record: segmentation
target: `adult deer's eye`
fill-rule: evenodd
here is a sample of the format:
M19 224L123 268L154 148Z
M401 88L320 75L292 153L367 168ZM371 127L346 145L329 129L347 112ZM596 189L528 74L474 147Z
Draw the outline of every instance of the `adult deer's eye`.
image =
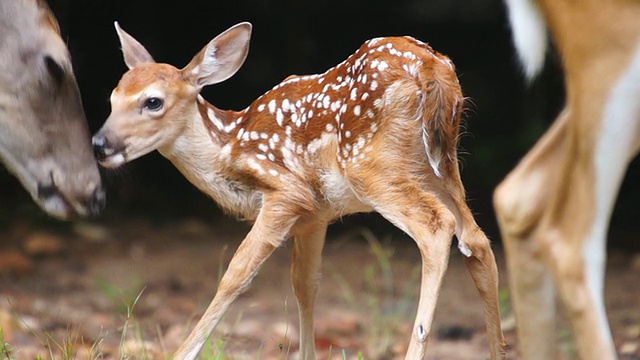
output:
M153 111L157 111L161 109L163 105L163 100L157 97L151 97L146 100L144 106L147 109Z
M51 56L45 56L45 58L44 58L47 69L55 81L57 85L59 85L63 82L65 74L65 73L63 69L59 63L54 60Z

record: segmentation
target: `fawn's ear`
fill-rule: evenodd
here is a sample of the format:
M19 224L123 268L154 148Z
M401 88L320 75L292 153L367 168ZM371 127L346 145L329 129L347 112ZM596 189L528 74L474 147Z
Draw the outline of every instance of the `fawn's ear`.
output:
M182 69L184 76L192 80L193 84L201 88L207 85L215 84L223 81L229 78L237 72L244 62L248 53L252 25L247 22L243 22L236 25L223 32L208 43L191 61L186 67Z
M125 63L129 69L141 64L148 63L153 63L154 61L152 57L149 53L137 40L120 28L117 20L114 24L115 28L121 43L123 55Z

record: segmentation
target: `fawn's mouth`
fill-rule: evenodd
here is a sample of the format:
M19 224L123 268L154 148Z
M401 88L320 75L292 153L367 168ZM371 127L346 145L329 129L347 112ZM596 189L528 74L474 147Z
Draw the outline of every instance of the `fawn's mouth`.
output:
M100 165L106 168L116 168L126 163L126 157L124 151L119 151L103 157L104 158L99 158L98 161Z

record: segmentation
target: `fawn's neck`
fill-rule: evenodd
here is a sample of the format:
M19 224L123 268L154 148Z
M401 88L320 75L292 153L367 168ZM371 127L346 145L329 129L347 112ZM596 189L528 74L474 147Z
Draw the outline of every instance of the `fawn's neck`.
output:
M247 185L253 182L243 178L243 174L236 169L230 153L229 134L238 125L236 122L242 113L238 112L220 110L207 103L202 97L198 95L198 104L192 111L181 133L169 147L158 150L162 155L171 161L176 168L194 185L200 190L212 198L226 211L240 218L250 220L255 218L260 207L261 199L261 194L258 190Z

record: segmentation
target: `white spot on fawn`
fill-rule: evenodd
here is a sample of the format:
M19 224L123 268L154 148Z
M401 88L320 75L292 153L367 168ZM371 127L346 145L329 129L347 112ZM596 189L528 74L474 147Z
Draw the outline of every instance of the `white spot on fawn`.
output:
M323 102L323 107L325 108L329 108L330 106L330 100L329 96L325 96L323 99L322 104Z
M423 326L421 324L417 326L416 331L416 335L419 341L423 342L426 341L426 332Z
M472 256L472 252L468 247L463 241L459 241L458 244L459 251L465 256L467 257L471 257Z
M382 41L383 38L379 37L375 38L374 38L369 41L368 42L371 47L375 46L378 42Z
M228 133L232 131L236 126L236 122L231 122L231 123L223 128L224 132Z
M247 161L248 167L256 171L261 175L265 173L265 172L262 166L252 158L248 158Z
M411 60L415 60L416 59L416 55L409 51L407 51L403 53L403 56Z
M278 109L276 113L276 121L279 126L282 126L284 118L284 115L281 109Z

